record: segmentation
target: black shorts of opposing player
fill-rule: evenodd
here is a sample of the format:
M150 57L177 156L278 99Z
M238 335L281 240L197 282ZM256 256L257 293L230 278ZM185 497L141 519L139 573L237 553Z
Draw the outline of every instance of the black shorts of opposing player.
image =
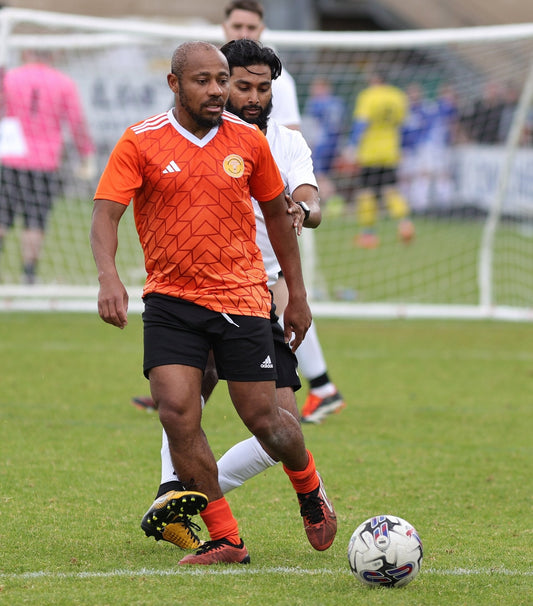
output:
M282 327L278 321L275 304L273 302L271 312L271 326L275 349L277 378L276 383L277 388L291 387L295 392L301 388L301 384L297 370L298 364L296 355L292 351L290 347L284 340L284 332Z
M144 373L147 378L151 369L158 366L173 364L185 365L205 369L210 348L213 352L219 377L227 380L248 382L276 380L276 358L270 319L245 316L223 314L175 297L152 293L144 297L145 309L143 313L144 335Z
M390 167L377 166L375 167L362 167L358 179L358 186L362 189L371 189L378 192L384 187L389 186L394 186L397 182L397 172L396 168Z
M61 185L59 175L54 172L47 172L27 170L21 170L3 166L0 172L0 187L2 193L0 197L0 225L8 228L12 227L16 216L23 216L24 228L45 230L49 214L54 200L61 192Z

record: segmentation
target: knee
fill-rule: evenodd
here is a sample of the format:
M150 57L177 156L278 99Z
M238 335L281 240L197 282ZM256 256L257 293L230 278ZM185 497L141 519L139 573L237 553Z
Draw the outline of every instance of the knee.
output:
M276 432L278 424L276 421L276 416L270 413L264 413L262 414L255 414L250 418L245 420L245 423L251 433L259 439L268 441Z
M179 402L172 400L161 399L158 403L158 407L159 419L169 438L192 434L200 428L200 424L201 414L191 406L186 406ZM200 402L198 402L198 409L200 409Z

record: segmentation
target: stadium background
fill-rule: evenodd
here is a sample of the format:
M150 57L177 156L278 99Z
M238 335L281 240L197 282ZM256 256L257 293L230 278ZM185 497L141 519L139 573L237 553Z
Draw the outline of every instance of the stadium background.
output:
M455 173L456 189L452 207L429 209L439 216L420 216L416 246L399 256L393 230L387 222L380 250L365 256L351 245L356 226L349 206L344 217L331 215L316 235L305 232L306 281L313 300L328 304L327 310L314 309L314 313L341 313L338 306L347 303L350 313L366 313L366 305L375 314L383 302L393 315L407 313L403 304L416 304L446 306L445 316L452 312L450 304L461 306L459 312L494 316L495 305L530 306L532 287L526 268L532 253L531 224L533 189L533 149L529 142L518 150L508 175L509 186L493 204L505 158L511 157L502 143L486 150L467 142L456 149ZM266 19L270 30L263 38L279 50L284 64L297 81L301 110L304 106L312 79L321 70L335 79L335 91L351 106L358 91L365 85L369 66L375 64L387 69L395 83L404 89L409 81L422 81L430 98L435 95L439 81L448 80L456 85L463 115L468 116L490 80L527 90L525 74L531 71L533 14L524 2L495 2L485 5L475 0L463 6L455 2L438 3L388 0L373 2L330 0L296 0L290 3L266 0ZM172 25L165 43L142 49L135 36L131 45L93 47L95 37L90 35L55 56L57 65L78 81L97 148L97 174L103 168L112 147L125 128L143 116L154 114L171 103L166 87L161 85L161 76L168 68L168 57L175 46L177 30L185 40L192 36L221 42L224 1L199 3L195 8L181 1L150 4L150 12L137 2L67 6L60 2L24 4L14 1L5 3L13 9L45 9L49 12L43 33L61 29L61 16L76 21L83 32L88 17L118 17L111 28L146 27L158 31ZM27 289L21 284L16 229L8 237L0 263L0 301L9 306L28 297L51 296L44 291L49 286L54 297L68 289L68 296L88 296L94 305L95 268L85 240L88 206L96 184L74 178L77 158L70 144L66 148L62 175L65 196L55 207L38 276L40 288ZM455 42L469 26L513 23L525 20L526 38L502 42L492 37L472 46L469 41ZM145 276L134 229L122 245L123 274L128 286L139 288ZM514 223L489 232L490 222L482 223L488 209L499 204ZM350 194L343 191L352 185L351 176L340 173L334 176L344 198L351 204ZM338 49L339 29L346 29L352 45L347 51ZM7 41L11 64L18 62L16 38ZM382 45L376 53L359 43L370 36ZM314 30L324 30L318 38L323 41L331 29L328 47L312 42ZM408 29L405 51L397 52L402 29ZM43 45L38 30L29 28L34 40L23 44ZM74 294L72 286L89 286L90 290ZM438 41L449 34L454 40L449 46ZM350 125L348 112L344 124L345 135Z
M265 20L269 28L303 30L311 29L326 30L380 30L414 28L440 28L483 25L492 25L529 22L533 20L533 8L529 0L467 0L445 0L347 0L262 0L266 10ZM137 0L117 0L110 2L103 0L81 1L74 4L68 0L12 0L4 4L16 8L24 8L107 17L127 16L132 17L147 17L184 22L202 19L210 23L219 23L222 19L225 2L221 0L205 0L200 3L192 3L187 0L154 0L148 3Z

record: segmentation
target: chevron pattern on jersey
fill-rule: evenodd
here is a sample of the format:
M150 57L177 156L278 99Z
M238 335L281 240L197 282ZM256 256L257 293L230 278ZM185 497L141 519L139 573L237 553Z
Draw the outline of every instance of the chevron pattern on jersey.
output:
M225 121L216 134L206 145L200 145L178 133L172 124L161 115L154 117L127 131L115 151L125 139L133 140L139 154L140 169L144 176L143 185L134 192L134 209L137 228L144 251L148 276L144 292L158 292L189 300L214 310L237 314L269 317L270 301L261 254L255 242L255 219L250 194L260 200L270 200L283 191L283 184L265 138L255 129L239 120ZM136 170L133 166L131 180Z

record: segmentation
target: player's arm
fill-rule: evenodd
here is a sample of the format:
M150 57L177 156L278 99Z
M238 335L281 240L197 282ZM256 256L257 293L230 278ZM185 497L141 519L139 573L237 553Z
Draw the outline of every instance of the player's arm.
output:
M304 284L298 243L296 234L294 230L292 220L288 216L285 195L282 193L271 201L265 202L259 202L265 221L269 238L285 278L289 294L289 301L284 313L284 329L286 342L290 342L292 350L295 351L301 343L311 323L312 317L307 301L307 296ZM294 332L294 339L290 339Z
M308 228L316 228L321 223L322 217L320 205L320 201L317 188L309 184L302 184L293 191L292 196L286 196L288 205L288 212L293 219L297 219L297 224L295 227L298 235L300 235L302 226Z
M100 285L98 296L98 311L100 316L104 321L120 328L124 328L127 324L128 294L119 277L115 261L118 244L118 226L121 218L127 207L126 205L103 199L96 199L94 203L90 235L90 242L98 273L98 278Z

